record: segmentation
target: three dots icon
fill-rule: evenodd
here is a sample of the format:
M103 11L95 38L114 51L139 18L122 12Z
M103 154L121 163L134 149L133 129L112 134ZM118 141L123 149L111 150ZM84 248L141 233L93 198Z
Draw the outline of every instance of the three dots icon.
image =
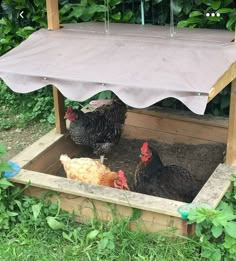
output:
M219 17L220 17L220 13L206 13L207 18L208 17L212 16L210 17L216 17L214 16Z

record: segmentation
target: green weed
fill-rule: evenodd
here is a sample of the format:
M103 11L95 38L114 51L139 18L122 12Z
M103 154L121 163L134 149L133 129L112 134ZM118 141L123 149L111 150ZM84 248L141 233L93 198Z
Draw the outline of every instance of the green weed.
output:
M211 261L230 260L236 260L236 176L233 176L232 179L233 186L232 190L229 190L223 200L216 209L206 208L199 208L191 210L191 211L188 217L189 219L189 223L196 223L196 234L200 240L201 244L201 256Z

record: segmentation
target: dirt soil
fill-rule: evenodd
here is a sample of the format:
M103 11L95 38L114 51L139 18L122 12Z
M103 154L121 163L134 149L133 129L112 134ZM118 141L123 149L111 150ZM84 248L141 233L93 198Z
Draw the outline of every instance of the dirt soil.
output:
M190 171L195 177L198 182L203 186L207 180L216 168L219 163L223 162L225 153L226 146L223 144L205 144L197 145L175 144L172 145L168 144L157 143L156 141L150 140L149 142L152 147L156 148L159 153L161 159L165 165L174 164L184 167ZM140 147L141 147L144 141L140 140L135 140L121 139L120 143L116 146L110 155L107 155L107 159L104 163L109 166L112 170L116 171L120 169L124 170L127 177L128 183L132 191L133 186L133 182L134 174L136 167L139 162ZM83 153L76 156L77 157L90 157L95 158L92 154L85 150ZM58 171L58 176L65 177L65 173L62 166L59 172Z
M162 160L165 165L172 164L176 164L186 168L194 175L201 185L204 185L207 180L216 168L219 163L223 162L225 153L226 146L223 144L205 144L197 145L175 144L174 145L159 143L149 139L149 144L157 149ZM111 154L106 156L108 158L105 162L112 170L116 171L120 169L124 170L127 177L129 185L132 191L134 173L139 160L140 148L144 141L132 139L134 140L121 139L119 145L115 147ZM6 131L0 131L0 143L4 144L9 154L5 157L6 160L10 159L49 131L54 126L38 123L23 129L13 129ZM81 154L77 155L76 157L87 157L97 158L86 150ZM62 166L57 176L65 177L65 172Z
M13 128L9 130L1 131L0 132L0 143L2 143L5 147L7 149L8 153L4 158L5 160L9 160L28 146L37 140L55 126L42 123L34 123L36 124L27 127L23 129L17 128Z

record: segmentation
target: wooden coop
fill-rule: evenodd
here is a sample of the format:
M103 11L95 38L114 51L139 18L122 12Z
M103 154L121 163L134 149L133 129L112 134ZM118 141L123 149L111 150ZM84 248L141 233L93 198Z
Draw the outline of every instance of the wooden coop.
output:
M216 208L230 185L230 177L236 170L236 47L233 33L218 30L204 29L177 29L176 39L166 37L168 31L167 27L147 25L133 25L115 24L110 26L110 33L104 33L102 23L85 23L59 26L58 0L47 0L48 31L42 28L19 46L0 58L0 76L14 91L27 92L37 89L48 84L52 84L56 119L56 128L34 143L12 159L20 165L22 169L18 175L11 179L15 184L27 184L30 180L30 186L26 191L27 195L39 197L48 190L57 191L60 195L62 208L75 213L78 222L85 222L95 216L101 220L110 220L115 212L121 216L127 217L132 215L133 209L138 209L140 213L136 220L129 223L133 229L140 225L145 231L158 231L176 227L176 234L188 235L193 227L187 224L177 210L187 203L127 191L75 182L55 175L61 166L59 156L65 153L72 157L78 149L69 138L64 135L66 130L64 116L65 112L64 97L83 100L102 90L111 90L132 107L144 108L164 98L177 97L194 112L204 115L205 105L211 100L232 81L229 119L187 113L179 113L169 110L132 109L128 111L123 134L123 138L143 140L149 139L170 144L178 143L189 144L205 144L222 143L227 145L225 163L220 163L194 199L194 203L205 203ZM82 64L85 59L82 52L89 52L92 57L84 68L78 66L81 73L78 77L73 66L77 55ZM163 51L164 55L160 61L170 69L158 75L161 67L153 57L159 57ZM124 52L128 52L127 64L120 65L119 60ZM132 78L129 74L128 66L132 69L134 64L141 67L131 72ZM101 55L107 57L114 53L114 59L103 61ZM58 69L49 63L55 59ZM80 42L84 43L88 43L76 49ZM70 75L70 80L67 75L62 75L66 70ZM71 39L70 47L64 41ZM191 61L197 65L191 69ZM49 41L47 46L44 50L45 41ZM171 86L162 90L163 85ZM102 45L106 46L106 52L102 49ZM100 67L107 71L104 75ZM82 48L81 54L76 52ZM106 67L107 62L112 69ZM196 51L195 57L190 56ZM144 101L139 96L140 92ZM151 74L146 73L151 70Z

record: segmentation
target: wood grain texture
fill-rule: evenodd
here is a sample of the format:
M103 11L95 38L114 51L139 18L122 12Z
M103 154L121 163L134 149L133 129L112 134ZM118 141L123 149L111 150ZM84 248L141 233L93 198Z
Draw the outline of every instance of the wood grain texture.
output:
M230 67L219 79L211 89L208 96L208 102L209 102L219 93L229 84L235 79L236 65L236 63L233 63Z
M232 174L236 173L236 167L226 164L219 164L217 168L216 169L202 188L198 194L193 201L195 203L205 203L215 208L219 203L228 189L229 189L231 182L230 183L230 178Z
M141 111L136 110L132 110L127 113L127 117L125 123L124 131L123 133L125 138L149 139L153 139L160 142L173 143L201 144L205 143L214 142L226 143L227 137L227 126L228 122L225 118L209 117L210 116L202 117L196 117L192 118L189 116L172 113L166 114L166 113L150 111L141 110Z
M46 154L47 156L47 151L49 151L52 147L57 146L57 143L62 139L65 137L61 134L57 134L55 129L53 129L35 142L29 146L20 153L11 159L13 161L20 165L21 168L25 168L26 166L31 164L33 160L36 161L40 156Z
M95 199L89 199L81 196L77 196L70 194L59 192L60 198L61 208L72 213L73 212L75 216L75 220L81 223L85 223L89 222L92 218L96 218L101 221L105 221L107 222L114 218L118 220L131 217L133 212L131 203L129 206L124 206L117 203L109 203ZM172 236L178 234L182 235L186 235L186 226L182 225L186 223L180 217L176 217L156 212L151 212L147 210L140 210L139 215L136 219L130 222L129 227L133 230L142 229L143 231L150 232L162 231ZM46 189L32 186L30 186L25 192L27 195L36 197L41 198L42 194L46 192ZM53 202L56 202L56 198L52 196L48 198ZM174 230L175 232L170 232L170 229Z
M231 88L230 105L229 120L228 133L227 146L226 159L226 163L236 166L236 78L232 83Z
M48 29L51 30L55 30L60 28L59 19L58 0L46 0L47 15Z
M64 119L65 113L65 108L64 101L65 103L65 98L58 89L54 86L53 87L53 95L54 101L55 115L56 129L57 133L59 133L61 134L66 132L66 123Z
M44 189L53 190L64 193L91 199L99 200L105 202L117 204L124 206L131 206L135 208L151 211L152 212L164 214L177 217L179 218L180 216L177 212L177 208L185 204L185 203L152 196L144 195L139 193L135 193L130 191L120 190L112 188L90 184L82 182L70 180L65 178L55 176L33 171L22 169L20 173L16 176L11 179L14 183L27 184L30 180L32 186Z

